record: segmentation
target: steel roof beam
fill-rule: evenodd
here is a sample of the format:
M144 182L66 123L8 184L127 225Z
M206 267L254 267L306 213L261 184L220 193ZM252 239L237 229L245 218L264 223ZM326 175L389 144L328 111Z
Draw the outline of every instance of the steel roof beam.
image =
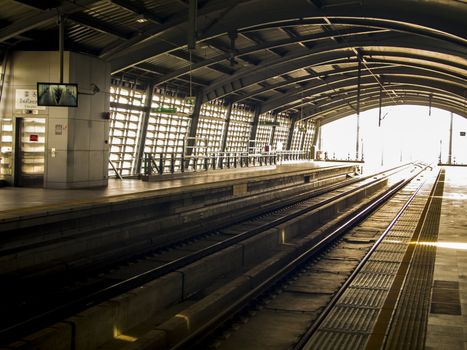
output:
M217 80L211 84L205 92L207 100L220 97L226 86L235 85L236 81L241 81L243 87L253 85L259 81L266 80L274 76L317 64L322 64L326 57L341 57L347 55L349 58L355 56L347 44L334 44L323 43L316 46L314 50L304 50L306 49L295 50L282 58L268 60L253 69L245 69L227 78ZM398 48L401 44L389 36L383 37L366 40L357 40L350 43L355 47L362 48L365 53L369 48L378 47ZM415 37L407 37L404 41L404 46L403 50L425 50L429 53L437 42L425 42ZM467 65L467 59L461 57L461 53L457 51L448 44L445 48L441 46L436 47L437 52L449 55L456 55L465 65L464 70Z
M66 18L80 25L87 27L105 34L107 34L122 40L129 40L130 33L123 32L118 28L102 21L103 20L96 20L95 18L84 13L77 13L69 16Z
M298 38L302 36L294 29L289 27L288 27L278 27L291 38ZM300 41L296 44L298 44L303 47L309 48L310 49L314 46L310 44L311 43Z
M319 119L322 126L336 120L352 115L354 112L346 107L337 105L339 106L329 106L324 113L320 112L316 114L310 114L303 120L310 119ZM466 118L467 118L464 108L444 102L446 101L433 100L432 105L434 107L450 111ZM403 105L414 105L427 106L426 98L413 96L406 97L405 101ZM366 111L379 107L379 99L375 97L362 102L361 111ZM384 107L397 105L390 99L388 98L383 98L382 105ZM396 104L401 105L403 104Z
M231 48L230 48L226 46L217 39L210 39L205 41L202 43L206 44L215 50L222 52L222 56L216 56L220 58L218 62L220 62L224 60L229 59L232 53ZM261 61L262 60L254 59L245 55L243 55L243 57L237 55L238 49L235 49L234 54L234 59L237 60L243 61L245 64L250 65L258 65ZM201 68L203 67L198 67Z
M306 35L299 37L276 40L277 41L266 42L245 48L236 50L235 59L258 52L265 50L288 45L295 43L308 43L316 41L326 40L331 36L347 36L362 35L386 32L385 30L377 29L371 29L358 27L344 30L341 30L339 33L331 31L324 33ZM193 66L192 69L197 69L229 59L230 55L229 49L223 47L213 39L210 39L206 42L214 42L214 46L226 53L215 57L207 59ZM181 75L185 74L189 67L184 67L174 72L174 74L162 79L165 80L157 83L160 83L172 79L174 75L178 74ZM162 43L162 47L167 47L167 52L161 52L158 54L174 51L179 48L175 48L171 45ZM112 63L112 70L121 70L120 63ZM131 57L126 57L127 62L123 64L128 66ZM156 57L158 55L153 55L149 57ZM258 62L254 63L257 67ZM146 57L141 60L147 59L148 57Z
M315 95L330 90L335 90L354 82L356 78L355 74L351 75L350 73L355 73L355 68L346 70L342 70L342 74L336 74L324 80L324 82L314 80L307 83L302 86L292 89L284 95L269 100L262 106L266 110L273 110L292 101L300 99L305 94L311 94ZM426 80L433 84L441 83L448 86L460 96L464 94L466 85L465 80L457 79L450 79L439 74L405 67L380 67L377 74L384 75L385 80L389 77L394 80L399 79L395 77L418 77ZM362 77L369 79L372 75L367 71L363 71Z
M427 103L430 94L438 100L454 106L463 106L463 101L459 99L452 99L448 97L445 97L445 93L441 90L437 89L425 89L425 87L418 85L400 84L398 85L391 86L391 90L396 90L401 96L396 102L404 104L406 102L402 96L406 94L415 90L420 97L420 94L425 94L425 99ZM303 111L305 115L314 115L338 108L346 107L347 104L343 103L341 95L334 95L332 96L326 96L312 106L308 105L304 106ZM379 100L379 86L375 83L364 87L365 100L372 99ZM346 96L355 100L357 93L356 91L351 91L351 93ZM389 98L386 93L382 97Z
M454 95L461 99L463 98L465 92L464 88L454 86L448 83L434 80L414 74L413 76L397 76L385 75L385 86L387 90L391 90L391 86L387 84L408 84L422 86L429 86L430 88L437 89L445 93ZM267 101L263 104L262 114L272 110L280 109L282 111L289 109L286 106L296 101L301 101L301 94L297 93L298 94L286 96L288 98L281 98L276 100L274 104ZM338 80L333 86L335 90L342 89L356 89L357 84L355 76L354 78L343 80ZM311 95L325 94L329 90L329 86L321 85L304 92L304 94L308 93ZM369 86L378 85L371 76L368 75L362 78L362 85Z
M163 72L168 70L165 68L151 64L147 63L142 63L140 64L134 67L134 68L143 70L151 73L155 75L159 75L164 74ZM192 82L198 85L205 87L210 83L202 79L196 78L192 78ZM184 78L180 77L176 79L179 79L185 82L189 82L189 78ZM150 79L152 84L153 80L155 79Z
M353 115L355 112L346 106L337 105L337 106L328 106L325 111L310 115L299 120L319 120L322 126L323 125L347 116ZM426 98L417 96L406 96L405 103L397 103L386 97L381 102L382 107L398 105L411 105L415 104L417 105L426 106ZM465 113L459 107L437 100L433 102L433 106L443 109L453 111L458 114L465 117ZM379 101L376 97L362 101L361 112L380 107L379 106Z
M462 100L457 98L453 100L452 95L447 96L445 92L434 89L427 89L423 86L417 86L401 84L397 85L391 85L389 89L397 91L400 98L398 102L404 102L404 97L408 94L416 95L425 97L428 104L430 95L438 100L452 105L456 105L460 108L463 104ZM329 105L333 105L336 109L336 105L343 106L347 105L354 110L355 108L349 104L343 103L343 98L355 100L357 96L357 92L353 90L343 93L324 96L314 101L312 107L306 102L298 104L293 106L293 110L303 110L304 114L308 115L312 113L317 113L326 111ZM371 99L369 98L379 99L380 89L379 85L374 84L363 87L361 95L363 99ZM289 109L284 109L275 110L280 113ZM387 94L382 94L388 98Z
M311 80L318 80L323 82L325 78L332 76L343 74L348 74L356 71L356 65L355 67L345 68L336 68L332 71L323 73L319 73L315 72L309 68L305 69L309 74L308 76L303 76L296 78L292 78L286 81L275 84L271 84L262 88L249 93L244 97L246 98L260 94L266 92L270 90L282 88L289 87L289 91L295 87L291 86L297 84L302 84L302 85ZM387 64L384 62L376 62L379 64L374 68L377 69L388 68L396 66L396 64Z
M265 27L283 26L291 23L295 25L307 22L290 21L290 19L303 18L304 14L308 15L303 21L322 21L323 17L331 18L333 23L341 24L347 21L357 23L358 18L365 12L365 17L358 23L372 27L377 26L384 28L413 33L418 35L434 37L460 45L465 47L464 18L465 11L461 5L453 1L431 1L429 6L421 7L409 1L393 0L395 1L380 0L362 3L358 6L336 6L328 9L317 11L310 8L309 4L302 0L291 0L282 3L274 2L275 6L274 11L266 11L260 12L256 10L271 3L265 0L244 2L223 18L222 22L215 25L207 32L199 37L200 41L218 36L234 30L249 31L255 30ZM113 53L120 56L111 62L115 71L137 62L156 56L166 51L166 47L158 45L167 42L173 43L175 47L183 47L186 43L179 30L171 30L183 23L179 20L168 24L163 28L154 28L140 35L140 40L145 40L145 43L133 48L128 48L134 44L129 43L124 46L115 47ZM215 2L218 6L217 10L221 10L232 4L228 1ZM433 14L443 13L443 18L450 19L433 21ZM134 61L124 61L124 57L130 54L135 57ZM211 19L201 20L200 28L206 25ZM255 16L241 16L245 13L254 13ZM399 10L404 7L406 11Z
M239 34L246 38L254 43L259 46L264 46L266 42L258 38L256 34L252 32L240 32ZM282 57L284 55L274 50L277 47L269 47L264 49L266 50L277 56Z
M162 19L158 17L153 13L147 10L144 6L140 5L133 1L123 0L111 0L112 3L122 8L135 14L143 16L146 19L156 24L160 24L164 21Z
M2 42L28 31L35 28L52 23L57 21L57 13L59 13L66 16L81 11L86 7L96 2L96 0L78 0L73 3L67 1L61 6L56 9L50 9L21 20L16 21L4 28L0 29L0 42Z
M219 64L214 64L207 67L208 68L214 70L223 74L230 75L235 71L231 68L227 68ZM184 51L173 51L168 54L180 58L186 61L190 62L190 54ZM204 59L192 53L191 57L191 62L195 64L200 62ZM187 73L191 72L189 70Z
M186 26L186 13L184 11L173 15L160 24L152 26L143 32L135 32L131 39L124 43L118 42L114 42L103 49L100 57L106 59L116 56L125 57L130 54L135 58L113 70L114 72L122 70L130 66L143 61L151 57L157 56L157 54L150 54L148 57L145 53L149 50L155 49L160 54L164 52L181 48L186 46L186 37L184 29L175 30L177 27ZM209 14L223 9L230 5L253 1L251 0L222 0L224 1L209 2L198 10L199 28L202 29L201 24L209 19L201 20ZM150 39L163 39L156 44ZM204 34L201 38L205 39L211 37ZM167 32L170 32L165 39L162 35ZM141 55L145 58L139 59Z

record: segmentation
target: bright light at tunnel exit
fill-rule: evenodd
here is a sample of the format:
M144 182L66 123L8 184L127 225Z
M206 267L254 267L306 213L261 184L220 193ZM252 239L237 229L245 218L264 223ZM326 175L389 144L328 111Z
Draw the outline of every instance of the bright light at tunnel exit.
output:
M440 155L443 163L448 162L450 122L451 113L437 108L432 108L430 117L428 107L406 105L383 108L381 113L384 118L381 123L381 127L378 126L379 108L360 113L360 150L363 150L364 159L366 165L377 167L382 165L386 167L400 163L417 160L438 163ZM356 150L356 114L322 126L321 150L327 152L328 157L339 159L355 158ZM453 163L462 163L467 164L467 136L461 136L461 132L467 132L467 119L454 114L453 122L452 159Z

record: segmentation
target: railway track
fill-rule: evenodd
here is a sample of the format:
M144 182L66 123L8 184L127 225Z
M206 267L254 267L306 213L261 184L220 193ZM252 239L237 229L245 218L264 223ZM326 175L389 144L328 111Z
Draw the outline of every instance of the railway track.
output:
M323 321L329 314L340 297L346 292L348 287L400 217L407 209L424 184L419 177L400 184L334 230L324 239L312 246L299 256L271 275L267 280L260 284L246 296L227 307L224 315L219 314L178 343L171 345L169 349L217 349L221 350L242 349L247 350L260 349L295 350L321 348L324 344L315 342L310 345L309 341ZM346 344L334 342L329 348L354 348ZM348 314L341 322L352 322L352 315ZM382 206L374 212L372 206ZM368 216L369 220L361 222L363 217ZM352 221L361 223L356 226ZM386 204L386 197L391 198Z
M5 325L0 333L3 341L46 325L87 307L91 306L142 285L148 282L194 263L201 259L208 257L233 245L240 243L286 222L361 190L361 186L371 186L384 180L385 178L399 176L401 170L410 171L407 167L390 169L383 173L351 180L302 193L281 203L270 203L261 208L260 213L237 224L208 231L203 234L139 256L97 274L89 274L82 278L61 285L57 294L57 284L51 284L51 288L42 290L37 296L35 300L25 300L20 296L15 303L9 302L11 312L22 317L8 319L15 321ZM197 290L185 292L185 297L197 293ZM17 285L24 289L25 283ZM26 310L29 312L23 313L17 311Z

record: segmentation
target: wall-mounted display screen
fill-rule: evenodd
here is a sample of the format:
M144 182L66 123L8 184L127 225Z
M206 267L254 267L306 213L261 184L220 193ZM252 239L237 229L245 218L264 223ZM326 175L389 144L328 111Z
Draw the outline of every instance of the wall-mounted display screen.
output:
M70 107L78 107L78 84L72 84L47 83L37 82L37 102L38 106L47 106Z

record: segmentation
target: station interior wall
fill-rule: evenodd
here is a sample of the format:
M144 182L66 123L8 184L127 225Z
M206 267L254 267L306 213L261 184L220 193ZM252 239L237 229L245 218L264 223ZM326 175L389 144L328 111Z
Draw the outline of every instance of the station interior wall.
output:
M122 176L136 175L144 170L138 168L137 155L146 152L155 155L173 155L179 159L186 150L185 145L189 133L193 106L188 104L183 93L166 87L157 87L152 95L149 116L145 115L144 108L150 95L148 90L141 89L137 84L124 84L110 77L109 67L102 62L90 62L91 57L65 51L64 82L79 82L79 91L91 89L90 83L94 83L101 89L97 96L80 95L79 108L50 107L34 112L33 116L40 116L46 119L44 170L46 174L45 182L55 182L58 187L68 187L67 182L76 182L77 187L106 185L107 177L115 175L108 158ZM271 152L278 150L310 151L315 130L315 123L311 120L292 123L290 115L267 113L260 115L253 150L250 137L254 116L254 106L240 103L233 104L229 119L227 115L228 106L225 100L219 99L202 104L197 128L194 155L209 156L221 153L230 154L263 152L266 144ZM14 88L34 89L37 81L52 82L59 81L58 52L23 53L30 56L26 84L15 85L12 81L5 80L0 119L0 178L10 180L14 173L15 131L15 118L30 112L14 110ZM58 140L54 133L55 124L65 125L68 121L60 120L64 118L73 124L77 133L58 145L51 145ZM55 164L59 150L73 161L68 167ZM155 112L156 108L177 108L177 114ZM15 74L14 68L6 68L8 78L13 79ZM105 120L101 114L110 110L110 120ZM13 57L9 63L23 61L20 57ZM180 171L180 161L177 160L174 171ZM95 110L89 111L91 97ZM55 157L51 158L51 148L55 149ZM146 117L147 126L145 134L143 128ZM142 152L138 152L139 145L144 145ZM68 64L75 61L71 70ZM81 111L87 109L86 117ZM291 139L287 150L289 135Z
M21 159L25 173L39 173L42 167L44 188L76 188L106 186L108 179L108 169L109 146L108 142L109 120L104 117L104 112L109 111L110 89L110 68L109 64L97 58L73 52L64 52L63 69L63 83L76 82L79 87L78 107L42 107L30 108L18 104L18 91L36 92L37 82L60 82L60 62L58 52L48 51L15 51L10 57L2 89L3 95L0 105L1 148L0 152L1 176L8 180L14 176L15 152L19 154L21 150L15 150L15 129L18 118L32 120L43 124L42 129L33 123L29 127L36 128L36 139L20 138L21 145L29 154L29 159ZM39 147L34 148L38 143L42 146L43 157L33 157L34 153L41 153ZM32 162L25 166L25 162Z

